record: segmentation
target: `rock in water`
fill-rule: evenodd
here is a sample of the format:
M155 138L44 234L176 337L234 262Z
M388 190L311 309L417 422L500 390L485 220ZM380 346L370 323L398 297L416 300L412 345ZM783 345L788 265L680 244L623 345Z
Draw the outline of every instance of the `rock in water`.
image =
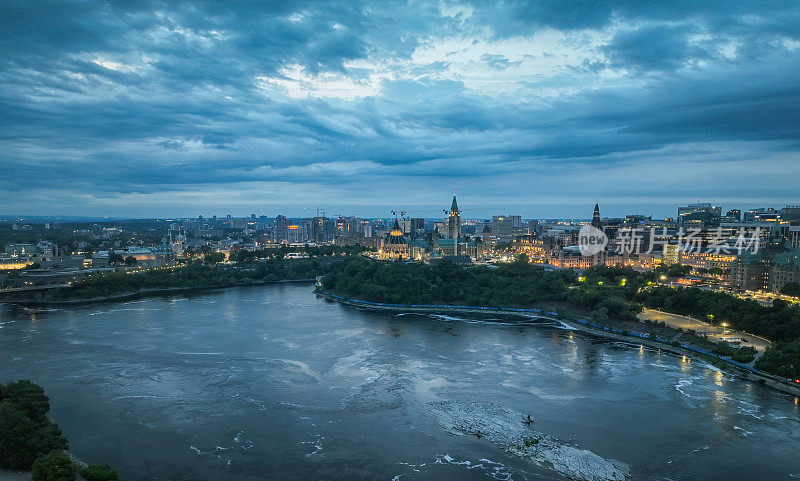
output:
M526 418L522 413L487 402L461 402L439 401L429 403L429 408L439 423L450 433L456 435L475 435L490 441L506 451L533 462L540 466L551 469L573 479L584 481L623 481L630 476L629 465L618 461L604 458L587 450L568 445L548 435L531 430L525 422Z

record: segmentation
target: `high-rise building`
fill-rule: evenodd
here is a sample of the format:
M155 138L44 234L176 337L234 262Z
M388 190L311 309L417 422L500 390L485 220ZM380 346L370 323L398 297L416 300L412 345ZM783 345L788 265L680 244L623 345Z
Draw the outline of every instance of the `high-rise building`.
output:
M787 241L794 249L800 248L800 225L793 225L788 228L787 235Z
M523 227L521 216L515 215L496 215L492 217L492 234L497 237L508 237L512 235Z
M744 218L745 222L770 221L777 221L781 220L781 213L777 210L773 208L755 208L757 209L752 209L744 213Z
M528 233L534 235L540 235L542 231L542 229L540 225L538 220L530 220L528 223Z
M718 226L721 218L721 207L714 206L709 203L698 203L694 204L689 204L684 207L678 207L677 221L679 225L690 227Z
M409 218L407 219L403 219L398 221L401 228L404 234L408 234L413 236L424 230L424 222L425 222L423 218Z
M367 220L363 220L361 223L360 229L360 233L366 238L371 238L373 235L373 227L372 222Z
M362 220L356 217L339 217L337 221L337 230L336 237L348 238L363 237L363 229L361 228Z
M790 222L794 225L796 224L800 224L800 205L788 205L780 211L781 216L781 220Z
M306 232L301 223L300 225L294 224L288 224L287 227L287 232L286 239L288 243L293 244L297 244L307 241Z
M326 217L313 217L311 225L311 232L310 239L313 243L318 244L328 243L333 241L335 237L337 229L337 220Z
M741 210L733 209L728 211L722 221L723 222L733 223L737 223L741 222Z
M281 243L288 240L288 227L289 223L287 218L282 215L278 215L275 220L275 225L274 238L276 243Z

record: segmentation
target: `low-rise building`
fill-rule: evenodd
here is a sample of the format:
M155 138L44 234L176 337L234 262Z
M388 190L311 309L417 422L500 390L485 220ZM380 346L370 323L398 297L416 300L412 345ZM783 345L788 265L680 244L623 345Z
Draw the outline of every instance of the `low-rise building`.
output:
M689 266L695 269L720 269L724 271L728 271L733 263L738 259L734 254L728 254L712 251L699 252L687 251L680 251L680 264Z

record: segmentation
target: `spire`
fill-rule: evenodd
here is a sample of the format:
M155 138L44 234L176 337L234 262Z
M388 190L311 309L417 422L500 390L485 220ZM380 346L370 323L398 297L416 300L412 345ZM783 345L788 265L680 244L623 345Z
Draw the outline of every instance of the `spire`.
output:
M599 209L599 205L597 203L594 208L593 216L591 224L593 228L594 227L598 229L602 229L602 225L600 217Z
M395 219L395 222L390 233L390 236L395 236L393 237L402 236L403 232L401 228L397 219Z
M458 212L458 208L456 199L456 195L454 193L450 212L452 213L456 213Z

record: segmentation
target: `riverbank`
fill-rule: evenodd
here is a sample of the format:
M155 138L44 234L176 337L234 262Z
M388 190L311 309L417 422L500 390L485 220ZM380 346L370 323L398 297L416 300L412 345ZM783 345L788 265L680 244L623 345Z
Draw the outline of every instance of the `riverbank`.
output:
M688 331L690 330L702 335L712 342L717 342L728 339L739 339L743 343L756 349L757 353L753 362L747 364L753 367L755 361L764 354L767 348L772 346L772 342L760 336L748 332L735 330L720 326L715 326L709 323L694 318L653 309L644 308L641 313L637 316L640 320L654 322L664 322L667 326Z
M677 344L665 339L653 338L647 335L618 329L593 323L587 319L574 318L562 319L557 313L544 311L540 309L504 308L473 306L417 305L384 304L345 298L317 289L316 294L331 301L356 307L378 310L430 313L445 313L449 312L478 313L496 312L510 314L527 314L560 322L572 329L616 340L627 344L644 346L693 359L700 359L711 362L725 371L742 379L754 382L791 395L800 396L800 385L796 386L791 382L691 345Z
M315 278L307 279L264 280L249 282L245 282L208 286L183 287L149 288L115 294L111 295L88 298L48 300L20 299L0 299L0 302L30 307L44 307L78 305L94 303L114 302L130 300L151 296L181 293L205 292L236 287L286 283L314 283Z

